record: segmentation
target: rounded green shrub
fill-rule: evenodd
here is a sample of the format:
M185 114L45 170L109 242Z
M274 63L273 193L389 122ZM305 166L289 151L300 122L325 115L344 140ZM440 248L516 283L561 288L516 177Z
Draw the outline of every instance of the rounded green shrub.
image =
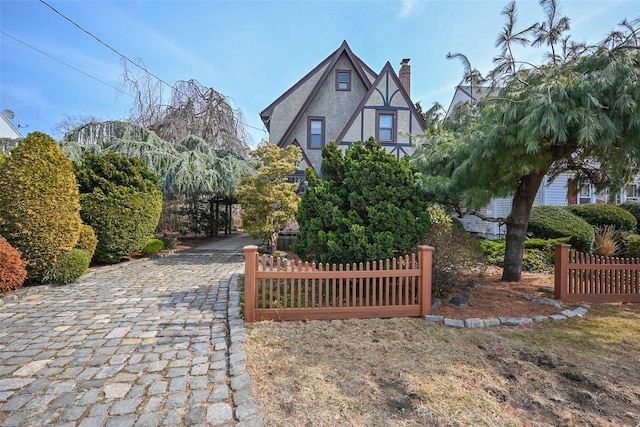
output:
M600 203L602 204L594 204L572 205L567 207L570 212L582 218L594 227L600 227L610 225L614 227L618 230L622 230L631 231L636 230L637 221L633 215L628 211L620 207L608 204Z
M76 244L75 248L84 250L87 252L90 262L93 257L97 244L98 240L95 233L93 229L90 225L85 224L81 224L80 233L78 241Z
M25 261L29 279L33 279L42 271L54 264L60 256L73 248L78 240L81 224L78 185L72 163L64 155L59 145L49 136L40 132L33 132L20 141L18 147L12 151L0 174L0 235L4 236L12 246L20 251Z
M532 237L547 239L555 239L565 237L569 237L569 243L577 250L586 252L590 252L593 246L595 235L594 229L583 219L573 214L568 210L562 207L556 206L533 206L528 225L528 232L532 234Z
M87 269L89 265L89 257L86 251L81 249L72 249L72 250L62 255L55 264L51 266L42 272L40 278L41 283L46 284L54 284L58 285L71 283L83 274Z
M27 272L25 268L25 263L21 256L20 252L16 249L12 247L6 239L0 237L0 292L6 292L14 290L23 284L27 276Z
M150 239L145 246L143 250L143 253L147 255L153 255L163 250L164 248L164 244L162 240L158 239Z
M635 217L637 222L636 225L636 230L634 231L640 231L640 202L636 201L632 201L628 200L618 206L623 209L624 209L630 213Z
M108 263L117 263L124 257L137 253L143 250L150 236L152 236L158 224L162 208L162 193L158 179L140 160L123 156L110 152L103 156L87 155L78 170L78 180L80 184L82 209L81 214L83 221L93 227L98 239L94 259L99 262Z
M625 257L631 257L635 258L640 257L640 235L636 234L630 234L625 237L624 243L625 249Z

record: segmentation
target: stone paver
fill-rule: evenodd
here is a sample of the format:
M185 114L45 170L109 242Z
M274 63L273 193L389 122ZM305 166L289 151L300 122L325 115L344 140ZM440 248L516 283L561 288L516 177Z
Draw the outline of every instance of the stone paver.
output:
M253 243L243 236L235 236L206 246L160 258L140 260L98 269L85 275L72 285L61 287L40 287L37 292L22 292L15 298L6 298L0 306L0 425L129 426L183 425L263 425L251 391L251 379L245 369L246 357L244 346L247 334L239 314L238 275L243 272L242 246Z

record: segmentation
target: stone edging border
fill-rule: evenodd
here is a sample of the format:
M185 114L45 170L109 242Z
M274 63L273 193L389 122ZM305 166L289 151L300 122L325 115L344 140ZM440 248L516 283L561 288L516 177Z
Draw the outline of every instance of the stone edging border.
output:
M590 307L588 304L583 304L572 310L564 310L559 314L546 316L520 317L502 317L481 319L479 318L470 318L463 320L448 318L436 315L425 315L424 320L430 323L442 324L447 327L462 329L463 328L483 328L505 326L516 326L532 324L551 320L556 322L565 320L569 318L578 317L583 317L587 314Z

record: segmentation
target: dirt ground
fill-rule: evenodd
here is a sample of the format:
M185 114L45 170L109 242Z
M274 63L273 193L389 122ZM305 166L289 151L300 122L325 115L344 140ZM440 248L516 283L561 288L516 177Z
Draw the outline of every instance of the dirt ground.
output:
M459 330L408 318L335 321L265 322L249 325L248 367L253 379L254 392L267 426L640 426L640 306L631 304L595 304L586 317L527 326ZM471 304L465 308L444 305L434 312L452 318L519 316L559 313L559 309L524 300L521 296L527 294L544 295L537 288L553 286L551 275L526 273L519 284L500 282L498 269L489 272L481 281L482 286L466 291L471 297Z

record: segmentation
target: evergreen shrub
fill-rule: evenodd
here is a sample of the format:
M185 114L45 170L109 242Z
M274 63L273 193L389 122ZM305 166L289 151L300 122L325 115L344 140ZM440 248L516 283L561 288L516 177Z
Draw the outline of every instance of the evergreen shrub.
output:
M158 239L150 239L145 246L142 252L146 255L153 255L163 250L164 248L164 244L162 240Z
M168 249L172 249L174 248L180 243L176 237L164 235L161 239L164 245L164 248Z
M591 252L593 246L595 235L594 229L583 219L573 214L568 210L562 207L556 206L535 206L532 208L527 231L537 238L550 239L569 237L569 243L577 250L585 252Z
M413 252L432 224L427 201L414 186L414 170L405 158L398 160L371 138L367 143L356 143L345 153L333 142L323 149L322 171L323 177L319 178L311 167L306 170L308 189L304 194L296 216L300 227L298 235L300 243L291 247L302 260L313 260L324 263L351 263L387 259Z
M619 205L619 207L626 210L632 214L636 219L637 223L636 224L636 232L640 232L640 202L636 201L631 201L629 200Z
M92 226L98 238L94 259L99 262L108 263L118 263L122 258L142 251L157 227L162 209L162 193L158 178L138 159L125 157L108 151L103 157L87 154L77 172L80 185L81 215L84 222Z
M40 277L41 283L46 284L64 285L72 282L82 275L87 269L89 265L89 257L86 251L81 249L72 249L60 257L55 264L43 271Z
M618 230L628 231L632 231L636 230L637 222L636 218L628 211L620 207L608 204L600 203L598 204L591 204L573 205L566 207L570 212L580 217L594 227L600 227L610 225L614 227Z
M90 262L93 257L97 244L98 240L95 233L93 229L90 225L85 224L81 224L80 233L78 241L76 244L75 248L84 250L87 252Z
M0 174L0 234L7 239L12 246L20 251L25 261L29 279L35 279L39 273L54 264L59 257L73 248L78 240L81 225L78 186L72 163L66 158L57 142L42 132L33 132L19 142L18 146L11 153Z
M20 252L16 249L12 247L6 239L0 237L0 292L6 292L14 290L23 284L27 276L27 272L25 268L25 263L21 256Z
M636 234L628 234L625 239L625 257L638 258L640 257L640 235Z

